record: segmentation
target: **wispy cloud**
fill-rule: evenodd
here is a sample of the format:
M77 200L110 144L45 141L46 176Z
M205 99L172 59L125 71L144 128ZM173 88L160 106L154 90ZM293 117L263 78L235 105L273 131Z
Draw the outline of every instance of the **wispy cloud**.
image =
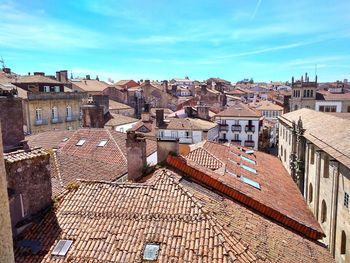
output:
M254 20L257 13L261 4L262 0L258 0L253 13L251 17L251 20Z

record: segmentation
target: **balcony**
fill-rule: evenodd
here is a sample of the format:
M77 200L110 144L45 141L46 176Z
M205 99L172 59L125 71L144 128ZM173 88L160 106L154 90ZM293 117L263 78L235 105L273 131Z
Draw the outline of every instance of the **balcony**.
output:
M219 124L219 131L228 131L229 129L229 125L227 124Z
M232 143L235 144L241 145L241 140L231 140Z
M226 139L222 139L222 138L218 140L220 143L225 143L229 141Z
M51 121L52 124L63 123L64 121L64 119L59 117L55 117L57 118L52 118Z
M44 92L36 93L28 92L27 96L28 98L28 100L64 100L81 100L87 97L87 94L84 92L47 92L49 93Z
M35 126L46 125L48 124L48 120L46 119L42 119L44 118L40 119L36 119L34 124Z
M254 133L255 131L255 126L253 125L246 125L245 128L245 132L250 132Z
M66 122L70 122L77 121L78 120L80 116L76 115L69 115L71 116L66 116Z
M247 147L254 147L255 146L255 142L251 140L247 140L244 142L244 146Z
M240 125L238 125L235 124L234 126L233 124L231 128L232 132L241 132L242 130L242 126Z

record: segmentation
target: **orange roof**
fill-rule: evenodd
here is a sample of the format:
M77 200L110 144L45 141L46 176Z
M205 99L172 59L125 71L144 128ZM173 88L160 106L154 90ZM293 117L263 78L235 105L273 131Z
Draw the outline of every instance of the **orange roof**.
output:
M208 153L203 156L202 160L197 156L195 160L190 154L183 158L168 157L169 164L173 166L200 181L211 186L256 210L296 230L311 238L317 239L324 236L323 232L318 223L314 218L297 187L287 172L278 158L261 152L256 152L252 155L246 153L236 146L229 146L207 141L198 146ZM208 160L208 154L219 160L224 165L212 172L212 160Z
M250 117L257 118L261 117L261 113L258 111L249 107L248 106L248 105L241 103L238 104L233 106L231 106L224 110L220 112L215 116L220 117Z

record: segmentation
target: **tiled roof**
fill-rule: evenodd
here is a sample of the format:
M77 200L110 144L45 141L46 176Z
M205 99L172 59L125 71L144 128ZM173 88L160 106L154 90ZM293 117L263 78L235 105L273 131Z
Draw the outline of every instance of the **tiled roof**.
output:
M128 130L138 132L143 132L142 129L142 127L145 127L149 132L146 133L149 135L155 135L155 121L145 122L141 120L140 120L130 129Z
M237 236L227 231L224 226L212 215L203 209L198 200L179 183L177 178L169 172L159 170L149 182L137 184L118 184L114 183L82 182L78 190L70 192L61 203L56 213L50 212L42 222L33 226L25 235L24 239L39 240L43 246L42 250L36 255L27 256L24 249L16 248L16 262L57 262L60 258L52 258L51 253L59 239L74 240L67 254L61 261L65 260L73 262L143 262L142 257L144 248L147 243L159 244L160 248L157 262L198 262L204 260L211 262L256 262L256 257L242 244Z
M205 155L201 160L198 156L194 162L192 158L179 159L175 158L170 159L170 164L181 171L185 169L187 174L197 177L197 171L208 181L210 185L222 185L224 190L233 197L259 211L283 223L312 238L322 238L323 232L318 223L314 218L297 187L287 172L278 158L261 152L254 152L254 155L247 154L236 146L229 146L207 141L202 146L202 148L218 159L226 166L224 168L214 172L204 166L202 161L206 159ZM251 180L259 184L260 190L250 184L246 183L246 180Z
M113 100L109 100L109 110L120 110L131 109L133 108L127 105Z
M34 83L44 83L53 84L62 85L64 84L60 82L55 79L50 78L45 76L39 75L29 75L25 76L21 76L17 78L12 82L13 84L20 83L29 83L27 84Z
M228 108L220 112L215 116L218 117L248 117L257 118L261 117L261 113L256 110L249 107L246 104L240 103L237 105L228 107Z
M262 100L256 103L251 103L250 106L256 108L256 109L261 111L262 110L268 110L283 111L283 107L280 106L270 101Z
M42 147L45 149L49 149L58 148L62 147L69 138L73 135L75 131L61 130L57 130L55 131L49 131L43 132L33 135L26 136L25 140L26 139L30 147Z
M186 157L187 158L204 167L208 168L212 170L216 170L224 166L224 164L218 159L209 152L202 148L197 148L189 153Z
M162 129L167 128L165 129L174 130L201 130L206 131L216 127L217 125L218 124L212 122L194 118L167 118L168 122L165 123L164 127L159 127Z
M126 86L128 88L135 87L139 86L139 84L133 80L121 80L117 82L113 85L125 87Z
M297 123L300 117L302 121L304 130L305 129L304 137L313 143L322 150L326 152L345 166L350 168L350 120L348 119L339 117L305 108L299 110L287 113L279 117L279 120L285 123L291 127L294 120Z
M105 125L106 126L112 126L112 127L126 124L131 123L135 123L139 120L138 119L123 115L120 114L110 113L112 117Z
M158 169L154 174L145 179L143 183L82 182L77 190L69 192L61 201L56 211L52 211L40 222L35 223L23 235L24 240L35 240L41 242L42 248L37 255L32 255L25 247L15 247L16 262L144 262L142 258L145 245L150 243L159 245L159 254L156 262L313 262L333 262L328 251L319 245L250 210L235 201L192 182L166 169ZM73 240L72 244L65 257L52 257L51 253L59 240Z
M70 80L71 83L79 88L84 91L91 92L101 92L103 91L110 86L110 85L105 82L97 80L89 80L79 79L77 80Z
M332 93L328 91L322 90L324 91L319 90L321 91L317 91L316 98L316 100L336 101L349 101L350 99L350 93Z
M41 156L48 156L49 154L41 148L31 148L33 149L25 150L19 150L12 152L8 153L4 153L4 158L5 162L12 163L24 160L29 159L35 158Z

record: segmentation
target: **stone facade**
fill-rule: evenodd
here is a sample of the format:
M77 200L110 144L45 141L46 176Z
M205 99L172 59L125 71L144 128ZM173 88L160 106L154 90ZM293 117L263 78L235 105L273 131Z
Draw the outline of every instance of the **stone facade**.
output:
M316 96L317 82L317 75L314 82L310 81L308 76L306 72L304 80L303 75L300 80L294 82L294 76L292 79L292 95L290 101L290 111L299 110L297 109L306 108L315 109Z
M26 225L25 220L34 216L51 205L52 190L51 183L51 179L49 159L49 154L41 150L25 151L21 150L16 152L10 153L5 155L5 164L8 184L11 216L12 227L13 233L15 236L21 232L22 227Z

